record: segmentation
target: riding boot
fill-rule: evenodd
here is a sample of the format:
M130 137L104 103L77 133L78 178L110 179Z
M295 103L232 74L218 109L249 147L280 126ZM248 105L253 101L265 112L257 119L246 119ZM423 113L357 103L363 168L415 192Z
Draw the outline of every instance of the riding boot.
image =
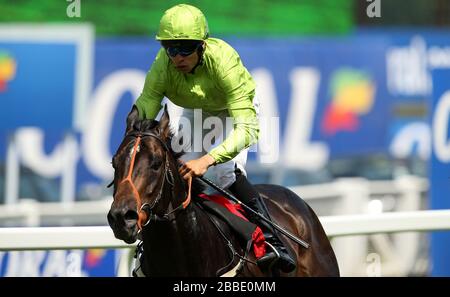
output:
M259 226L262 230L267 244L270 248L270 251L266 251L266 255L257 260L258 264L261 268L267 268L273 265L286 273L293 271L296 267L295 261L292 259L283 243L279 239L272 225L268 223L252 212L248 211L248 217L251 222ZM235 195L245 204L261 215L270 220L271 219L266 207L262 201L259 194L254 187L241 172L239 169L236 169L236 181L229 188L231 192Z

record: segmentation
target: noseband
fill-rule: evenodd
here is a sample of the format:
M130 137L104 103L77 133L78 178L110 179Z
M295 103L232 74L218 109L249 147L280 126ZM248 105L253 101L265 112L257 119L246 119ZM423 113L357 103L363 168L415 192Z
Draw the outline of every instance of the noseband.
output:
M164 221L169 220L169 215L187 207L191 200L191 190L192 178L189 178L188 183L188 190L186 199L177 207L171 211L161 216L153 213L153 210L161 199L166 179L171 186L172 191L173 190L174 182L174 177L169 165L169 156L170 151L166 143L157 135L150 132L140 132L134 131L127 134L126 137L132 137L136 138L136 141L131 152L132 155L129 170L127 176L118 185L128 182L131 185L133 193L136 197L137 203L138 220L137 223L139 231L140 231L153 220L158 221ZM147 202L143 203L139 193L132 179L132 175L135 163L136 155L139 150L139 146L141 139L146 137L153 137L159 141L166 153L165 156L165 162L163 176L163 180L158 195L151 205Z

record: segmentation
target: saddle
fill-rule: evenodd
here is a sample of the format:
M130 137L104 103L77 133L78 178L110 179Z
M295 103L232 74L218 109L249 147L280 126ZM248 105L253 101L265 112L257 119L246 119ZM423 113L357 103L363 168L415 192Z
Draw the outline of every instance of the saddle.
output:
M248 220L246 216L245 212L241 206L220 195L216 194L209 195L201 193L195 201L202 209L224 221L238 237L240 239L245 242L246 250L246 257L251 249L252 249L256 259L258 259L264 256L266 252L266 244L264 235L260 227Z

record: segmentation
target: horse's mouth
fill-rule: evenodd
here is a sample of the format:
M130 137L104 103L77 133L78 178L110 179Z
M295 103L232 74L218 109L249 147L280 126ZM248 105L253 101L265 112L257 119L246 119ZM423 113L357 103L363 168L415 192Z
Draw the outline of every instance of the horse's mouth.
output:
M135 242L138 238L138 229L136 225L135 227L131 228L122 228L118 229L112 228L113 230L114 236L118 239L125 241L127 244L131 244Z
M129 238L123 240L128 244L134 244L132 243L136 242L137 238L137 234L136 236L129 237Z
M132 244L137 240L138 236L137 213L136 214L132 211L128 211L122 216L120 211L118 216L113 214L115 213L110 210L107 216L108 223L117 239L125 241L128 244ZM114 212L117 213L117 211Z

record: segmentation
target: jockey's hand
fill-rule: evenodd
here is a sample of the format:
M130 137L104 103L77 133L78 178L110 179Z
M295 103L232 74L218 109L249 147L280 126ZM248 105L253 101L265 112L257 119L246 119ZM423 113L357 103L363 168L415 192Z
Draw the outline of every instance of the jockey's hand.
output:
M179 172L182 177L186 180L188 180L190 176L191 178L201 176L206 173L206 172L210 166L214 165L215 161L213 157L208 154L205 155L198 159L191 160L185 163L179 168Z

